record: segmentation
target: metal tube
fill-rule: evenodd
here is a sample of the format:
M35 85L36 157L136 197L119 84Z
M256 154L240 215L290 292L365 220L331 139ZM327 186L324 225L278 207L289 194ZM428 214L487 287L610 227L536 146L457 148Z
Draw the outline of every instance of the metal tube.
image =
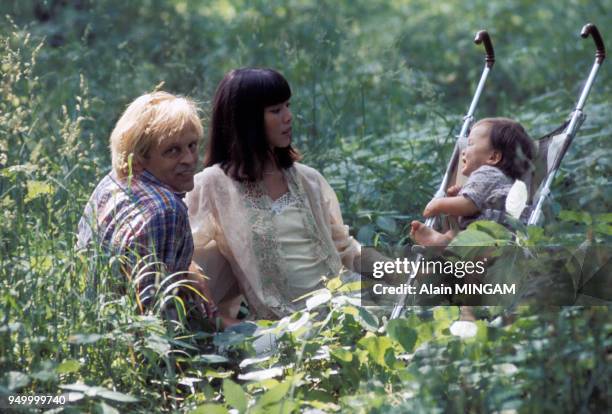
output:
M473 120L473 116L474 112L479 100L488 76L490 69L486 64L482 74L470 106L460 133L459 136L462 137L467 137L467 132Z
M579 101L577 105L576 110L582 111L583 107L591 89L592 85L597 74L600 66L600 64L596 61L593 66L590 73L581 95Z
M396 319L400 316L402 311L405 306L405 303L407 295L402 295L402 296L399 301L395 306L390 316L390 320Z
M395 306L390 316L390 320L396 319L400 316L402 311L405 306L407 294L403 294L398 302ZM414 278L412 274L415 271L412 267L412 271L408 278L408 282L410 287L416 280L416 274ZM415 258L415 262L420 262L423 256L420 252Z
M550 191L549 189L553 179L556 172L555 170L548 176L544 185L542 188L538 201L535 207L530 216L527 225L536 225L540 217L543 203L544 200L548 195Z
M582 110L592 87L595 78L598 72L600 65L596 59L581 93L580 97L575 110L572 114L570 122L564 132L567 136L568 142L565 143L564 147L555 160L552 169L544 183L535 207L530 216L527 223L529 225L536 225L538 222L542 213L543 202L549 194L552 183L561 163L561 160L565 154L576 132L579 122L583 116Z
M467 138L467 132L471 126L474 118L473 117L474 112L485 85L490 69L489 67L485 65L483 72L471 103L468 112L464 118L464 121L460 132L456 142L458 142L463 138ZM456 144L451 158L451 162L448 167L443 179L438 190L434 196L436 198L444 197L446 193L445 191L448 186L451 174L456 167L457 162L460 152L458 145Z

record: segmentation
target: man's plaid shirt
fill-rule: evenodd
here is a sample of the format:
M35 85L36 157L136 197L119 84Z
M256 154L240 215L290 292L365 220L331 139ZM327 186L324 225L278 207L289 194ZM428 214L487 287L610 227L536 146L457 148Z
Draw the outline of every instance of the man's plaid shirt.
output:
M128 185L128 178L119 179L113 171L103 178L94 191L86 207L78 227L78 246L83 248L92 243L98 243L111 255L126 255L131 262L130 266L134 266L140 258L152 255L141 263L162 262L168 273L188 270L193 254L193 242L186 205L183 201L184 193L176 193L145 170L141 175L131 177Z

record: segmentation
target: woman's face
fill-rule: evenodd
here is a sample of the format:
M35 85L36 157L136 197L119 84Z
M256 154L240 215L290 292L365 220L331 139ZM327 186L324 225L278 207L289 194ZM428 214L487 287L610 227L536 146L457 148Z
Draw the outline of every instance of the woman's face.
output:
M292 114L290 108L289 109L290 103L288 100L278 104L264 107L264 122L266 137L271 148L285 148L291 144L292 132L291 121L292 123Z

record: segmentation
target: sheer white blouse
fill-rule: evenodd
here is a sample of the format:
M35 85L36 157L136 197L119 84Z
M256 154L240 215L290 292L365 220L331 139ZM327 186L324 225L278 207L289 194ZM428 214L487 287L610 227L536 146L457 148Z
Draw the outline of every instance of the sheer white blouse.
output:
M241 293L245 298L255 319L275 319L292 313L298 305L292 300L318 285L322 275L337 275L343 266L353 271L361 253L361 246L349 233L348 228L343 222L337 198L332 188L317 170L295 162L294 166L284 171L290 191L274 202L267 195L262 183L240 183L228 177L218 165L207 168L195 176L195 188L186 196L194 242L194 260L201 266L208 277L214 299L225 313L234 316Z

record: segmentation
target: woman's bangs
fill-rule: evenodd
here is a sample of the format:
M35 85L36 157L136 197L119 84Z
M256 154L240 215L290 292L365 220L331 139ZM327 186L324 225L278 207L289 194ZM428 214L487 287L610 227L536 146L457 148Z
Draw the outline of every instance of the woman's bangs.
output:
M288 83L284 77L275 71L269 70L265 78L263 78L262 90L263 94L262 99L265 106L275 105L289 100L291 96L291 90Z

